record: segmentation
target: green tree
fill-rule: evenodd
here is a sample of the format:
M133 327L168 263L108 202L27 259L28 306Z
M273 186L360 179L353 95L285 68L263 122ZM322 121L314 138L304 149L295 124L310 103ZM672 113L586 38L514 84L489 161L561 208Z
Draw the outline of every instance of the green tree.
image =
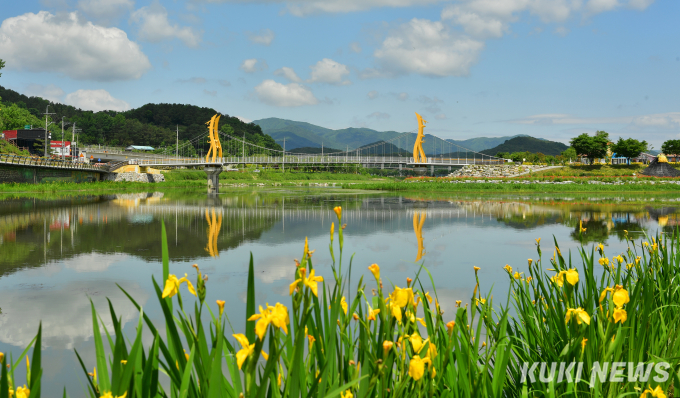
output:
M577 154L584 155L590 160L591 164L594 162L594 159L606 157L607 151L607 145L609 141L608 133L604 131L597 131L594 136L589 136L586 132L574 138L570 142L571 146L573 147Z
M5 63L1 58L0 60L0 70L4 68L5 67ZM0 78L2 76L1 72L0 74Z
M3 106L0 110L0 129L5 130L11 130L20 129L27 125L39 126L44 125L44 121L42 121L30 113L27 109L21 108L15 104L12 104L8 106Z
M569 147L569 148L562 152L561 155L563 157L567 160L574 161L577 157L578 154L577 154L575 149L573 147Z
M675 155L680 154L680 140L667 140L662 144L661 149L662 153L667 154L671 154Z
M647 151L648 147L648 143L645 141L639 141L632 138L624 139L620 137L618 141L610 147L613 152L620 156L628 158L633 158L638 156L642 152Z

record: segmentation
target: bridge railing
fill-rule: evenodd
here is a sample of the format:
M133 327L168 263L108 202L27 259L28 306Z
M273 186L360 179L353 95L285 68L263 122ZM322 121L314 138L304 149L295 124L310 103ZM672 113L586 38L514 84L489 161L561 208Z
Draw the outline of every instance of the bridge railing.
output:
M216 159L215 164L279 164L283 163L298 164L414 164L414 157L388 156L353 156L347 155L343 156L297 155L287 155L283 157L267 156L225 157ZM137 165L160 166L166 165L171 166L185 166L212 164L214 162L207 161L203 158L180 158L160 157L152 159L131 159L128 163ZM428 157L425 163L418 163L425 166L430 165L464 165L468 164L487 165L504 164L504 159L482 158L456 158Z
M102 171L104 167L89 164L79 160L66 160L47 158L38 158L8 154L0 154L0 163L32 166L36 166L58 168L78 169Z

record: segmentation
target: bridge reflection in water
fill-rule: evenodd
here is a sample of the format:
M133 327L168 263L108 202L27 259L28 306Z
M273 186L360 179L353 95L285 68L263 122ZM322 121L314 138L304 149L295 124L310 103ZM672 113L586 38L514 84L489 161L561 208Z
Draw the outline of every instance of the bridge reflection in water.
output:
M422 230L427 216L427 214L423 212L414 212L413 219L413 226L417 241L418 249L417 255L415 260L416 262L420 261L425 254L424 249L424 241L423 234Z
M579 240L578 227L581 220L588 231L583 237L585 243L605 243L612 235L623 241L626 234L640 233L654 227L670 232L680 225L680 211L674 206L649 207L645 204L623 204L557 201L549 198L530 200L522 197L496 199L462 198L440 200L427 198L382 195L378 196L346 194L299 195L286 193L242 192L207 200L204 196L173 199L161 193L112 195L52 201L14 200L0 201L0 276L22 267L39 267L52 261L68 259L86 253L125 253L153 263L160 258L160 221L165 220L172 261L195 261L202 257L219 257L221 251L231 250L247 242L260 241L266 232L266 245L273 245L304 240L305 236L325 236L334 216L332 208L340 203L343 207L343 221L349 225L348 236L369 236L376 233L393 234L413 230L409 244L414 246L416 262L422 261L426 254L436 254L435 245L425 250L424 226L433 231L443 227L451 231L468 226L484 228L499 226L516 230L535 228L553 224L569 226L574 240ZM446 231L442 236L428 236L430 244L449 244Z
M205 250L209 253L211 257L219 257L219 251L217 247L217 241L219 233L221 228L222 222L222 212L217 212L217 220L216 217L216 212L214 208L212 210L212 220L210 219L208 209L205 210L205 214L206 220L208 224L207 232L208 236L208 242Z

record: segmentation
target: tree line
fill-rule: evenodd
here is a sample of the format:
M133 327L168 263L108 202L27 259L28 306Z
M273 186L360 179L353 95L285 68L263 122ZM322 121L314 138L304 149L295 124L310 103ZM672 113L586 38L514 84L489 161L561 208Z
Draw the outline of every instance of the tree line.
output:
M559 155L555 156L545 155L541 153L519 152L510 153L506 152L498 152L495 156L518 161L525 161L535 163L562 163L575 160L580 156L586 158L591 164L597 159L606 159L609 155L608 151L619 157L631 159L638 157L641 153L646 152L652 149L648 143L644 140L640 141L633 138L629 138L625 139L621 137L615 142L610 141L609 133L603 131L597 131L592 135L584 133L570 140L570 147ZM680 140L667 140L662 144L661 149L663 154L680 155Z
M5 130L23 129L25 125L30 125L34 128L45 128L45 119L42 113L49 107L52 124L47 128L52 134L52 140L61 140L61 119L66 121L64 140L74 141L73 125L80 131L77 137L80 145L122 146L137 145L151 146L158 148L175 148L178 130L180 142L193 141L195 151L207 145L206 140L192 140L208 131L206 122L218 112L211 108L182 104L149 104L126 112L108 111L92 112L37 97L29 97L12 90L0 86L0 129ZM282 149L271 136L264 134L258 125L244 122L234 116L222 115L220 122L220 131L266 148L278 150Z

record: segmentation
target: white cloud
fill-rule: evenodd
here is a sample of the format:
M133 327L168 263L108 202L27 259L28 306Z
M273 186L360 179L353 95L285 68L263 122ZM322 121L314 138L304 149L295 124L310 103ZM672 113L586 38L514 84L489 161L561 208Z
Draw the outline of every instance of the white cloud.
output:
M269 46L274 39L275 35L273 31L269 29L264 29L256 33L250 32L246 32L247 35L250 41L257 44L261 44L267 46Z
M298 83L302 81L301 80L292 68L287 67L283 67L275 71L274 70L274 75L281 76L289 80L289 81Z
M198 47L201 39L201 34L188 27L180 27L176 24L171 24L168 19L168 12L157 0L149 6L142 7L131 15L131 21L140 25L138 34L141 39L149 42L156 43L166 40L174 39L178 39L189 47Z
M363 50L358 42L351 42L349 46L351 51L357 53L359 53Z
M563 26L560 26L555 28L554 33L560 36L564 37L569 33L569 29Z
M202 84L206 83L206 79L201 77L191 77L193 78L185 79L178 79L177 82L180 83Z
M367 116L367 118L374 118L378 120L385 119L389 119L390 117L390 115L386 113L382 112L373 112L373 113Z
M61 349L72 349L76 343L90 339L93 334L90 304L89 297L93 301L97 310L101 312L104 324L110 332L113 328L111 318L108 314L108 297L116 310L116 314L122 319L123 325L137 317L139 313L126 296L113 283L100 281L89 282L80 281L69 283L61 289L3 289L0 293L3 313L0 317L0 341L18 347L24 347L30 343L38 329L38 324L42 322L43 346ZM136 283L122 283L126 290L143 306L148 299L148 293ZM29 312L32 316L25 316Z
M435 115L435 117L437 120L443 120L447 119L446 115L444 114L439 114Z
M475 63L481 50L485 47L483 42L474 40L468 37L458 36L452 32L443 23L414 18L409 22L402 25L386 38L379 49L374 54L385 71L399 74L414 73L435 77L467 75L471 66Z
M247 59L242 62L240 69L247 73L252 73L264 70L269 68L265 60Z
M290 83L286 85L278 83L273 80L265 80L255 88L255 94L260 101L269 105L283 107L293 107L307 105L313 105L318 103L317 99L309 89L298 83Z
M420 6L439 3L446 0L326 0L314 1L295 0L291 1L286 1L288 11L295 16L305 16L318 13L344 13L369 10L374 8L389 7L400 7Z
M246 123L250 123L254 120L251 119L248 119L240 116L234 116L243 122Z
M314 83L326 83L338 85L347 85L352 83L348 80L344 80L346 76L350 74L348 67L331 59L325 58L315 64L315 65L309 67L312 68L311 77L307 82Z
M134 4L134 0L79 0L77 4L77 8L90 17L105 24L110 24L115 20L121 17L125 14L132 11Z
M408 99L409 97L408 93L402 92L401 93L395 94L396 98L401 101L404 101Z
M490 16L467 9L465 6L457 5L445 7L441 15L442 20L451 20L456 24L461 25L467 34L477 37L485 38L490 37L502 37L509 29L509 18L499 18L496 16Z
M367 95L369 99L374 99L378 97L379 95L378 91L372 90L374 91L370 91Z
M102 272L108 269L112 265L130 258L127 254L109 254L91 253L89 254L83 254L75 257L66 263L66 268L73 270L79 273L84 272Z
M129 40L125 32L117 28L105 28L80 19L77 13L55 15L41 10L38 14L29 13L19 16L5 19L0 26L0 53L7 64L7 68L26 70L33 72L57 72L78 80L111 81L137 79L151 67L149 60L136 43Z
M95 112L104 110L125 111L131 109L131 105L122 100L117 99L111 96L107 91L102 89L96 90L81 90L68 94L65 98L65 103L84 110L91 110Z
M618 0L589 0L586 4L586 8L592 13L594 14L612 10L620 6Z
M29 84L24 93L25 95L30 96L34 96L43 98L53 102L57 102L61 101L65 93L61 88L53 84L45 86L37 84Z
M680 129L680 112L669 112L671 113L654 114L635 117L632 121L632 126L639 128L651 127L665 129Z
M219 82L219 84L225 87L230 87L231 85L230 81L222 79L217 81Z

